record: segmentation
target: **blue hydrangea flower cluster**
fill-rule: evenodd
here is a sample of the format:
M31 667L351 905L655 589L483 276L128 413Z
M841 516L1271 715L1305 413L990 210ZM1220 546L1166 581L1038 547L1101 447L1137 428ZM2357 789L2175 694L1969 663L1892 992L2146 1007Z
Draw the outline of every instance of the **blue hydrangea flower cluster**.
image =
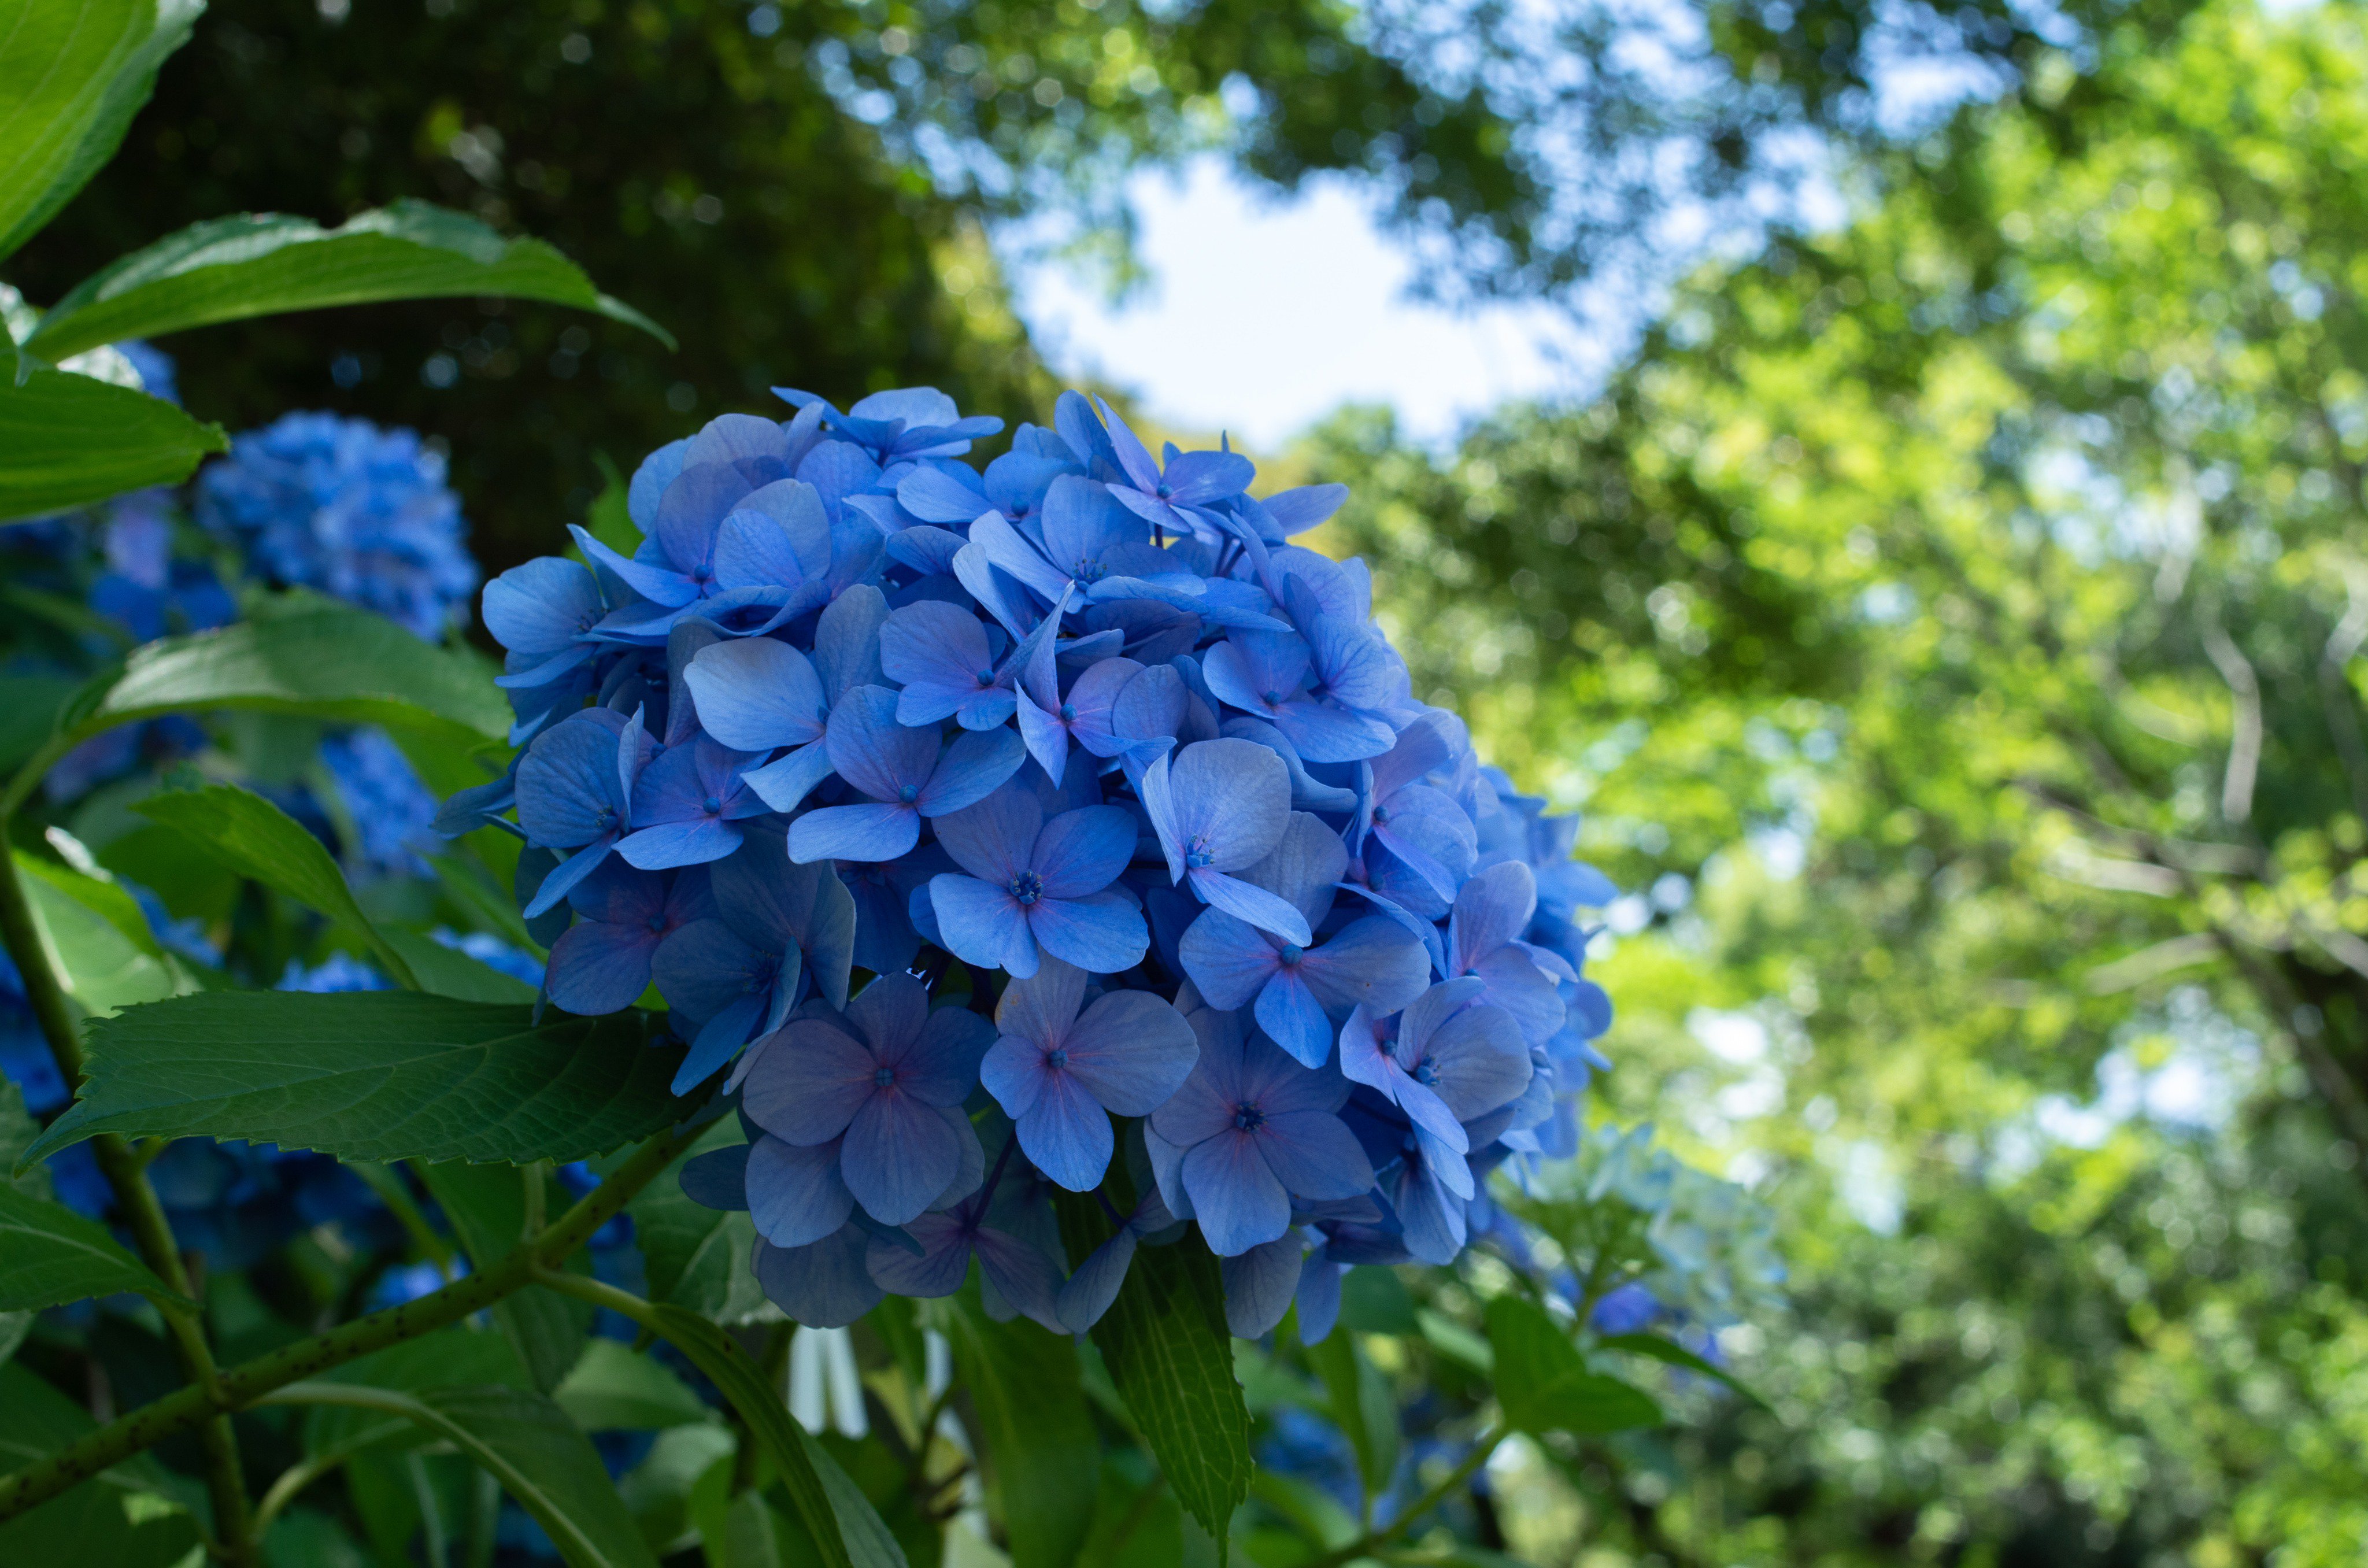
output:
M290 413L267 427L233 437L230 453L200 472L196 489L197 517L209 530L237 546L252 570L277 585L313 589L384 614L425 639L436 640L466 614L466 604L480 577L464 542L465 526L441 456L424 446L416 433L319 413Z
M501 574L483 596L524 747L510 777L454 798L438 821L447 832L498 821L522 835L521 902L552 937L548 995L577 1014L628 1007L655 982L689 1048L675 1085L689 1092L727 1069L750 1142L693 1162L684 1184L703 1201L753 1211L758 1278L785 1312L816 1326L849 1323L884 1294L947 1295L979 1261L990 1306L1074 1333L1109 1307L1139 1244L1172 1243L1189 1222L1222 1260L1235 1330L1263 1334L1297 1301L1304 1335L1328 1331L1348 1266L1454 1258L1489 1214L1483 1177L1507 1159L1565 1153L1609 1002L1583 975L1582 913L1613 896L1601 874L1569 858L1574 828L1480 763L1458 718L1413 698L1406 665L1373 624L1368 571L1290 541L1336 512L1346 488L1324 483L1252 498L1253 465L1233 450L1152 453L1109 405L1072 393L984 466L966 459L999 425L925 387L875 394L847 408L785 388L791 420L731 414L650 455L631 480L627 510L644 537L628 556L577 528L578 559L543 558ZM1065 1268L1049 1197L1098 1191L1118 1233L1073 1272Z

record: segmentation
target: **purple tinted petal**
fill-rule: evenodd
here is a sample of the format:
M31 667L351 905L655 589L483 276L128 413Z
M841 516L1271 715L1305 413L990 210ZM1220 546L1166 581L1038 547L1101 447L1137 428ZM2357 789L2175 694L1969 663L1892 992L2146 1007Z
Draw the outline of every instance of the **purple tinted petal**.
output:
M787 1142L810 1146L826 1142L841 1135L862 1105L875 1096L875 1061L870 1051L835 1027L810 1019L792 1020L774 1038L743 1085L743 1105L748 1115L766 1130Z
M1276 942L1247 923L1219 909L1203 910L1178 942L1178 956L1196 987L1212 1006L1231 1010L1250 1004L1281 965Z
M881 1062L889 1066L903 1060L920 1038L929 1012L927 989L913 976L899 974L880 977L848 1005L847 1015Z
M1273 892L1301 909L1311 924L1319 923L1333 903L1333 885L1348 871L1348 853L1338 834L1308 812L1293 811L1284 833L1272 852L1242 873L1242 878Z
M1354 1198L1373 1186L1373 1173L1364 1150L1338 1117L1322 1111L1301 1110L1269 1114L1257 1131L1258 1145L1274 1175L1293 1195L1316 1199Z
M919 792L917 802L921 815L936 818L976 802L1011 778L1027 757L1025 745L1016 732L1007 727L986 731L964 732L949 745Z
M1149 934L1139 910L1121 893L1111 890L1081 899L1044 898L1025 911L1026 922L1036 941L1047 953L1098 974L1116 974L1141 963L1149 948Z
M1454 972L1468 972L1483 958L1522 935L1536 909L1536 885L1529 866L1520 861L1504 861L1477 872L1457 892L1451 918L1450 952Z
M1038 949L1026 915L1007 888L965 876L947 874L931 879L928 892L937 919L939 943L967 962L1024 977L1037 972Z
M984 731L1006 724L1014 717L1018 700L1014 692L1007 687L998 686L968 692L960 702L952 714L964 730Z
M1259 1137L1227 1127L1226 1131L1196 1144L1185 1153L1181 1165L1182 1181L1209 1248L1221 1256L1232 1256L1281 1236L1290 1228L1290 1199L1258 1148Z
M996 1035L989 1021L963 1006L937 1007L928 1013L912 1047L894 1060L902 1090L925 1103L946 1108L958 1107L977 1082L979 1062Z
M1053 1070L1046 1065L1044 1050L1032 1042L1006 1034L998 1038L980 1062L980 1082L1011 1118L1020 1118L1036 1104Z
M1556 982L1542 971L1520 944L1507 943L1481 960L1473 971L1486 983L1490 999L1514 1017L1525 1037L1542 1044L1565 1024L1565 1010Z
M827 715L821 679L807 657L783 642L757 638L720 642L701 650L684 672L702 728L725 745L754 752L815 742L823 735Z
M791 823L788 837L789 858L802 864L829 859L873 862L892 860L912 849L918 840L918 814L910 805L868 804L811 811Z
M746 1210L746 1170L751 1149L746 1143L712 1150L691 1157L684 1163L677 1178L681 1190L695 1202L711 1209L727 1211Z
M920 789L938 757L935 732L909 729L895 720L897 695L882 687L864 686L851 689L834 709L825 731L828 749L835 769L851 784L876 801L896 801L905 788Z
M1023 1151L1047 1178L1072 1191L1089 1191L1106 1174L1114 1144L1109 1116L1098 1099L1070 1073L1056 1071L1044 1074L1034 1103L1016 1121L1017 1135Z
M1397 1085L1397 1102L1413 1124L1453 1154L1462 1155L1469 1147L1469 1137L1451 1108L1429 1087L1411 1078L1402 1078Z
M939 842L962 869L985 882L1004 889L1030 866L1030 851L1043 825L1043 811L1032 793L1018 788L999 788L985 799L961 810L940 814L934 821ZM1129 851L1133 841L1130 818L1127 832Z
M1136 841L1136 825L1133 813L1118 806L1096 806L1065 812L1046 823L1035 838L1031 861L1047 898L1080 898L1109 887L1132 859Z
M1127 1116L1149 1115L1169 1101L1190 1075L1199 1055L1197 1039L1184 1017L1164 1000L1146 991L1114 991L1099 997L1077 1020L1066 1038L1067 1071L1110 1111Z
M1084 995L1087 976L1083 971L1056 958L1044 962L1035 976L1016 980L1007 986L996 1006L996 1024L1002 1034L1045 1051L1067 1044Z
M1305 1243L1296 1234L1290 1233L1223 1260L1221 1267L1228 1327L1235 1335L1255 1340L1272 1331L1290 1310L1299 1280Z
M1057 1312L1058 1292L1064 1281L1059 1268L1042 1250L1021 1238L991 1227L983 1227L975 1233L974 1244L985 1280L1011 1305L1036 1323L1057 1334L1064 1331Z
M1304 1346L1322 1344L1338 1323L1342 1296L1341 1284L1347 1269L1328 1260L1320 1250L1309 1254L1303 1265L1295 1298L1298 1335Z
M555 907L571 890L605 862L615 842L614 837L603 837L583 846L546 876L532 899L521 912L525 918L531 920Z
M925 1249L918 1256L890 1241L875 1238L871 1244L867 1260L871 1278L901 1296L932 1299L951 1295L962 1287L973 1254L972 1234L962 1220L951 1214L926 1214L907 1226L907 1231Z
M1124 1280L1139 1242L1133 1228L1124 1226L1093 1251L1072 1275L1056 1298L1055 1310L1063 1329L1073 1334L1086 1333L1108 1312Z
M817 1327L838 1327L856 1322L878 1304L884 1293L868 1270L866 1253L871 1243L862 1231L851 1224L832 1237L805 1247L782 1250L761 1239L756 1243L753 1269L768 1298L796 1322Z
M1281 759L1269 750L1247 741L1218 739L1183 746L1169 769L1169 787L1176 803L1177 826L1184 839L1205 837L1211 857L1207 868L1219 872L1234 872L1258 862L1272 851L1287 828L1291 813L1289 772Z
M847 1186L871 1216L885 1224L905 1224L923 1214L956 1175L960 1165L960 1142L935 1107L905 1094L891 1090L869 1094L848 1126L841 1164Z
M778 1247L806 1246L834 1234L848 1221L854 1201L840 1175L838 1142L803 1148L771 1136L759 1139L748 1153L746 1189L757 1231Z
M1299 971L1287 968L1274 977L1258 995L1254 1012L1260 1028L1288 1054L1309 1068L1322 1067L1330 1056L1334 1032L1322 1006L1314 998Z
M588 717L564 721L537 738L518 765L518 806L520 824L530 842L548 847L573 847L623 828L626 803L616 777L618 737L614 730Z
M909 724L929 723L952 714L963 696L992 681L991 655L985 629L974 616L943 600L927 599L905 606L891 615L880 633L881 666L887 677L908 688L899 706L900 722Z
M552 1004L583 1017L613 1013L634 1004L651 982L651 956L660 938L645 921L627 925L585 919L564 931L552 946L546 981Z
M1367 916L1350 924L1304 957L1300 971L1314 997L1326 1009L1336 1014L1360 1006L1375 1016L1384 1016L1404 1006L1425 990L1430 976L1429 960L1419 941L1395 923L1382 916Z

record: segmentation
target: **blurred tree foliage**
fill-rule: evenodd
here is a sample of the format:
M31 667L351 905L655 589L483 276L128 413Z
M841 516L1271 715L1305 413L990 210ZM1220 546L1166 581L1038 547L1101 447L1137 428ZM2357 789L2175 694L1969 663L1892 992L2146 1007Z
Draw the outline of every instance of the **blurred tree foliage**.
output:
M720 407L762 404L772 383L844 390L927 381L1008 415L1037 410L1047 387L1005 301L984 224L1018 214L1066 214L1047 230L1124 261L1123 173L1139 163L1216 149L1253 177L1285 187L1328 169L1364 176L1448 291L1550 293L1650 270L1674 213L1759 222L1805 166L1802 130L1880 142L1878 62L1944 62L1956 82L2046 98L2051 135L2066 136L2112 94L2090 65L2112 48L2142 49L2189 0L2083 0L2037 17L1999 0L1938 12L1847 0L1644 10L1597 4L1391 3L1091 0L758 5L729 0L215 0L112 165L9 273L34 301L51 299L106 258L201 216L245 208L290 210L324 222L406 195L443 200L547 237L681 336L680 353L543 311L449 303L221 328L176 342L194 406L243 426L298 405L359 413L444 437L490 567L511 564L598 486L595 452L623 465ZM1759 629L1763 648L1783 640L1782 618Z
M1568 1536L1679 1562L2353 1562L2367 1528L2368 1243L2359 1165L2368 1137L2368 749L2363 749L2368 356L2368 51L2356 3L2281 17L2223 3L2193 14L2174 41L2105 51L2091 85L2122 107L2076 138L2020 97L1972 109L1866 177L1852 222L1688 281L1636 362L1588 407L1504 412L1443 458L1407 448L1378 415L1344 415L1315 441L1309 467L1357 490L1333 542L1369 553L1401 636L1427 650L1417 686L1450 688L1513 769L1592 813L1584 851L1638 890L1607 976L1623 1008L1604 1094L1623 1117L1663 1110L1706 1155L1737 1159L1787 1212L1799 1306L1743 1360L1783 1420L1740 1412L1706 1439L1548 1457L1585 1518Z

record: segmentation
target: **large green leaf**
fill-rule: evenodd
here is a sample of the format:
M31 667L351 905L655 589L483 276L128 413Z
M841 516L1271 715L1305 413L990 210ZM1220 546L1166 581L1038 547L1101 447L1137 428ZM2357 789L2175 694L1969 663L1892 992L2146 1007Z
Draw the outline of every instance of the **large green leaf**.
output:
M0 1311L34 1310L103 1296L133 1291L157 1300L189 1304L111 1237L105 1227L56 1203L20 1193L12 1187L0 1187Z
M418 987L406 956L391 945L358 905L344 876L320 840L271 801L252 791L233 785L213 785L191 790L166 790L139 801L132 810L180 834L241 876L265 884L333 920L361 938L399 983Z
M509 1166L450 1163L416 1167L478 1269L484 1269L516 1248L526 1232L525 1174ZM594 1312L590 1305L577 1298L530 1286L505 1298L491 1309L495 1323L513 1346L539 1392L551 1393L560 1386L582 1354Z
M228 449L220 426L196 420L173 404L135 390L68 371L33 367L20 378L0 369L0 521L40 517L84 506L148 485L177 483L206 456Z
M39 1157L98 1132L164 1136L204 1135L313 1149L352 1160L576 1161L667 1128L690 1108L666 1089L679 1052L649 1048L632 1014L591 1020L555 1017L537 1028L529 1007L492 1006L410 993L324 994L220 991L130 1009L92 1026L84 1096L42 1135L28 1157Z
M462 296L516 296L576 306L634 325L674 346L671 337L647 317L598 291L582 271L552 246L534 239L509 239L474 218L416 200L402 200L326 230L305 219L278 214L247 214L201 222L119 259L72 290L42 317L24 347L53 362L89 347L259 315L394 300Z
M590 1338L554 1396L563 1408L585 1430L626 1429L647 1430L712 1422L716 1415L688 1385L648 1353L639 1352L619 1340L598 1336Z
M547 1395L504 1386L431 1388L411 1392L324 1382L292 1384L271 1396L272 1403L343 1404L405 1417L488 1471L548 1534L570 1568L656 1568L656 1560L640 1535L590 1441Z
M85 1012L103 1017L129 1006L161 1001L191 989L185 971L161 952L142 921L126 926L119 902L105 895L120 895L120 889L17 852L17 862L27 895L51 962L70 994Z
M0 1563L43 1565L83 1562L109 1568L166 1568L190 1556L200 1537L189 1506L200 1494L143 1453L0 1526ZM14 1471L47 1457L90 1432L97 1424L79 1405L27 1369L12 1363L0 1368L0 1470Z
M955 1303L952 1345L959 1375L978 1420L984 1463L999 1499L1001 1515L1015 1564L1070 1564L1076 1557L1090 1527L1099 1483L1099 1442L1080 1384L1076 1354L1069 1342L1024 1321L998 1324L985 1316L974 1295L966 1294Z
M1375 1495L1384 1489L1396 1471L1400 1449L1398 1410L1386 1377L1356 1346L1354 1334L1338 1327L1319 1344L1306 1347L1307 1360L1322 1381L1327 1396L1328 1415L1351 1443L1367 1495Z
M410 1341L403 1341L323 1374L323 1381L406 1392L439 1387L501 1385L524 1389L531 1383L511 1344L500 1333L475 1329L464 1322ZM341 1459L366 1449L392 1443L408 1447L429 1439L406 1416L386 1411L343 1404L316 1404L306 1412L302 1436L305 1457L317 1462Z
M1120 1392L1177 1496L1223 1550L1231 1516L1247 1496L1252 1471L1247 1409L1234 1371L1231 1338L1224 1319L1222 1279L1216 1260L1200 1247L1177 1244L1141 1248L1110 1311L1091 1331Z
M203 3L199 0L0 0L0 259L22 246L113 155L132 116L148 98L161 61L185 41Z
M762 1310L765 1300L750 1263L757 1233L746 1210L718 1210L698 1203L681 1189L678 1165L645 1186L627 1205L643 1262L648 1296L724 1324L744 1322ZM743 1142L738 1121L727 1116L710 1128L685 1155L686 1159Z
M1557 1431L1577 1435L1611 1432L1657 1425L1665 1418L1657 1404L1647 1394L1616 1379L1591 1372L1567 1334L1537 1304L1518 1296L1505 1295L1490 1299L1486 1311L1489 1339L1494 1350L1494 1380L1497 1399L1507 1420L1518 1429L1538 1435Z
M731 1403L775 1465L801 1521L817 1548L826 1568L906 1568L905 1557L877 1512L855 1483L803 1428L790 1419L782 1397L736 1342L712 1323L674 1306L660 1304L654 1310L656 1330L683 1352Z
M492 1004L530 1004L536 999L537 988L477 959L422 934L400 930L382 930L381 937L403 958L418 982L418 988L431 994L459 1000Z
M495 739L507 733L509 709L484 668L473 657L431 646L381 616L305 597L227 628L145 644L131 655L121 676L77 719L76 737L125 722L177 711L232 709L292 713L328 721L413 726L444 721Z
M1774 1414L1771 1405L1761 1396L1725 1369L1686 1348L1650 1332L1605 1335L1595 1343L1600 1347L1638 1355L1721 1383L1758 1408Z

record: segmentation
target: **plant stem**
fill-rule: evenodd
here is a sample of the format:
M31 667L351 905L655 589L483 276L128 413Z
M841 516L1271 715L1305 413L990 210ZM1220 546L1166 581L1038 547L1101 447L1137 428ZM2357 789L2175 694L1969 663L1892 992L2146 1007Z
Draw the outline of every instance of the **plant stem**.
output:
M1301 1568L1334 1568L1368 1555L1395 1540L1463 1488L1511 1431L1501 1423L1478 1440L1452 1473L1402 1510L1390 1525L1367 1530L1356 1540L1304 1563Z
M28 1005L64 1080L78 1088L85 1077L75 1013L63 989L25 891L6 834L6 818L0 815L0 934L19 972ZM168 1288L194 1301L196 1294L141 1153L117 1134L101 1134L92 1139L93 1153L142 1259ZM199 1432L219 1557L237 1568L253 1561L249 1507L233 1430L225 1414L206 1419ZM219 1396L218 1375L200 1312L165 1304L161 1310L185 1377L204 1395Z
M536 1269L564 1261L697 1139L706 1124L683 1125L653 1138L544 1232L483 1270L412 1301L390 1307L282 1348L220 1374L212 1391L189 1385L87 1434L66 1448L0 1480L0 1520L10 1518L147 1448L222 1415L256 1403L273 1392L391 1345L420 1336L464 1318L536 1280Z

